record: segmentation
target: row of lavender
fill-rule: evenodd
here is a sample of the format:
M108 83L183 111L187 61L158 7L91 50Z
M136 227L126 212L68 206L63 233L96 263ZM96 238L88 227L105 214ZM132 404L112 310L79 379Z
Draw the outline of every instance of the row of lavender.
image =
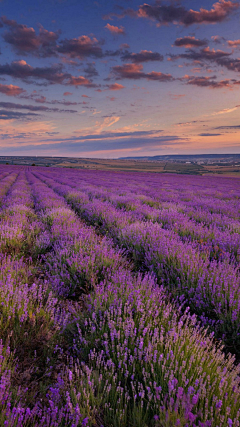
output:
M34 390L33 384L37 382L37 378L42 376L49 366L39 366L44 346L44 342L49 334L56 329L57 300L51 292L49 285L38 280L37 266L33 259L37 257L40 249L37 240L44 230L44 224L37 217L34 211L34 202L24 171L14 167L10 174L1 181L1 200L0 223L1 229L0 242L1 246L0 259L0 302L1 358L0 403L1 401L0 424L6 426L38 425L45 425L46 416L41 414L37 401L33 403L32 408L28 408L28 403L32 401ZM36 416L39 420L39 424L35 420Z
M135 210L126 210L118 206L119 200L124 197L112 190L107 193L100 188L99 195L97 188L89 184L86 185L86 177L82 185L77 174L67 174L63 177L56 171L53 180L46 172L40 176L58 192L65 196L67 200L85 220L99 228L102 233L107 234L114 238L115 242L127 249L137 269L147 269L155 274L159 283L165 285L178 299L191 307L192 311L198 314L204 325L209 325L215 332L216 336L224 340L228 347L233 351L239 354L240 350L240 302L239 247L240 235L232 230L217 230L221 237L221 246L228 245L228 249L217 259L211 257L205 246L201 247L194 239L185 239L172 227L164 228L161 223L163 216L167 217L168 213L163 209L157 209L138 203L139 199L138 195L126 196L129 204L134 205ZM205 225L201 226L209 236L209 246L214 244L209 235L214 231ZM155 222L146 220L145 212L151 212L151 209L155 215ZM174 219L181 228L182 215L179 213ZM198 229L198 225L192 222L190 227ZM172 218L171 211L168 217L169 223ZM145 201L154 200L148 197ZM234 194L237 198L237 189ZM103 202L103 194L105 194L105 198ZM237 204L234 211L237 212ZM234 223L237 224L237 216ZM122 187L121 192L125 191Z
M172 305L168 303L163 289L158 287L152 277L134 274L120 250L114 250L112 241L98 236L92 228L84 225L66 203L62 195L67 197L66 186L55 188L58 194L49 187L56 185L39 174L27 173L28 184L21 170L14 187L10 188L2 207L1 226L7 223L11 211L13 216L25 210L20 206L28 205L28 220L25 214L19 224L21 245L10 239L7 247L4 239L2 248L3 254L12 250L11 263L28 262L34 277L25 276L21 279L24 269L9 267L14 280L15 295L23 283L26 289L25 293L19 291L18 301L12 310L12 303L5 299L9 319L8 336L3 336L2 352L5 393L1 396L2 412L2 425L70 426L92 426L101 424L105 426L168 426L172 425L211 426L239 425L239 368L234 366L232 358L225 359L222 352L214 347L213 339L200 329L195 318L186 313L180 316ZM48 347L55 347L52 355L48 353L45 363L48 368L49 382L44 395L34 394L33 405L27 406L25 389L13 387L16 374L19 370L22 354L12 355L17 336L22 346L29 334L28 343L42 328L44 318L44 329L51 335L51 339L45 337ZM6 270L2 276L3 297L8 288ZM44 284L38 277L39 268L48 271ZM13 367L15 355L19 361L13 376ZM57 370L53 368L54 358L61 362ZM15 328L16 318L19 324L22 334ZM40 264L37 259L38 253L42 254ZM36 369L40 354L36 354ZM79 300L83 292L89 294ZM10 320L14 316L14 325Z
M49 252L62 232L63 222L70 219L71 213L67 215L66 203L57 197L48 199L49 194L45 194L48 204L44 206L45 185L43 185L43 194L39 193L37 186L38 182L31 181L29 176L30 187L24 172L10 174L9 180L2 181L6 196L2 198L1 223L1 324L1 341L0 420L0 425L13 426L36 426L87 425L87 418L81 415L77 406L73 412L72 406L62 386L67 369L61 360L63 351L59 346L61 339L59 329L64 327L74 311L70 304L63 303L52 291L52 283L38 279L41 266L37 261L37 254ZM54 388L57 374L59 375L56 388L62 391L63 397L59 402ZM61 217L61 211L64 217L55 222L57 233L49 224L54 218L54 214ZM58 368L53 368L56 363L60 364ZM39 393L39 388L46 388ZM49 212L44 215L47 207ZM45 405L48 398L49 404Z

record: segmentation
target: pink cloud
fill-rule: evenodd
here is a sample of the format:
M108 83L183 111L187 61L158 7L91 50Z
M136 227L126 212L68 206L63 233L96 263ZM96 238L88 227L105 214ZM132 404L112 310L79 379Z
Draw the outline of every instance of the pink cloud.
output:
M133 63L128 63L126 64L112 67L112 70L115 75L119 78L139 79L144 78L151 80L163 82L169 81L173 80L173 78L170 74L166 74L159 72L154 72L147 73L143 72L143 67L141 64Z
M91 38L85 35L79 36L81 37L70 39L65 39L60 42L57 48L57 51L62 54L64 54L72 58L78 58L82 59L86 57L94 57L101 58L103 55L102 49L99 42L95 37Z
M12 85L13 84L7 85L0 84L0 93L2 93L8 96L16 96L21 94L26 91L24 90L18 86Z
M119 27L111 25L108 23L104 28L108 29L112 34L120 34L124 35L125 34L125 30L123 26Z
M45 103L46 101L46 97L44 96L40 96L40 97L35 99L35 102L40 103Z
M216 36L211 36L211 38L213 41L214 42L217 44L222 44L225 40L225 38L218 35L214 35Z
M91 81L86 78L82 76L74 77L76 76L71 76L67 84L76 86L80 86L84 85L85 86L87 85L91 86Z
M232 40L234 41L230 40L228 41L228 45L231 47L240 47L240 39L236 40Z
M3 35L4 41L12 45L16 52L20 54L24 53L26 54L30 53L37 56L44 57L55 55L56 42L60 35L60 31L56 32L52 32L47 30L40 26L38 35L32 27L27 27L26 25L17 23L15 20L9 20L4 15L1 19L4 26L9 28Z
M122 85L117 83L115 83L110 85L109 85L108 89L114 91L120 90L125 88L126 87Z

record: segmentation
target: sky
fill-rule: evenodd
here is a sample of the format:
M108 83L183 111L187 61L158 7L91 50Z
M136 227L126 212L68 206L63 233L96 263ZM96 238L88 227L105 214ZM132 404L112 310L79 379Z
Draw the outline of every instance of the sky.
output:
M0 0L0 155L20 155L85 157L98 158L116 158L130 156L149 156L171 154L240 153L240 0L201 1L190 0L157 0L144 3L139 0L31 0Z

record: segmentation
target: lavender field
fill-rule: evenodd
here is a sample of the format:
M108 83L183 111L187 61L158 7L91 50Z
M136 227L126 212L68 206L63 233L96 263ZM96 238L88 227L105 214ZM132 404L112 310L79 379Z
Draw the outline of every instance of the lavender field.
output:
M240 180L236 178L93 171L34 167L8 166L0 165L0 219L1 223L0 278L0 426L142 427L240 427Z

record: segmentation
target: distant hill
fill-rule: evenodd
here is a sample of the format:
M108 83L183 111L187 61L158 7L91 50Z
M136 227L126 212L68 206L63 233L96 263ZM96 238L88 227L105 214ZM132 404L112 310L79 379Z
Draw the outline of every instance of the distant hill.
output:
M194 162L199 162L210 163L217 162L223 163L240 162L240 154L199 154L193 155L187 154L185 155L166 155L146 156L142 156L122 157L118 159L125 160L129 160L152 161L158 161L189 162L187 161Z

